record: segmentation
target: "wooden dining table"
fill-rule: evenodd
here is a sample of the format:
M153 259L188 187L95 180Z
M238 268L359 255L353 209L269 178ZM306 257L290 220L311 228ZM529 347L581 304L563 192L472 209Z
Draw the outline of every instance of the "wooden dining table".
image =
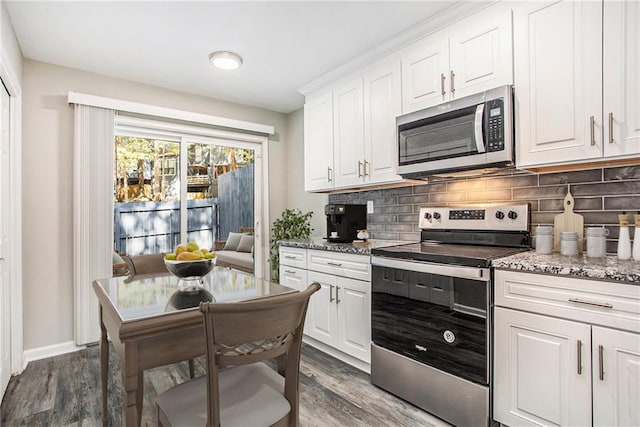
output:
M242 272L217 266L203 280L202 288L186 290L179 289L178 279L171 274L138 276L132 278L118 277L96 280L92 283L99 302L102 403L102 422L104 426L108 425L107 417L109 357L109 338L120 358L123 388L124 389L123 416L127 426L139 426L141 421L143 398L143 370L191 359L205 354L206 350L202 316L198 309L200 301L239 302L297 291Z

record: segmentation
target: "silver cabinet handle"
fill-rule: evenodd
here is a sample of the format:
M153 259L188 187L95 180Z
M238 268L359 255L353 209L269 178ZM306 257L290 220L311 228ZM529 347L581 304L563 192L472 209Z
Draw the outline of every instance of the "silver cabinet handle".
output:
M613 308L613 305L609 303L605 303L588 301L583 300L576 298L569 298L568 301L570 302L588 305L607 308Z
M445 88L445 80L446 78L444 74L442 72L441 75L441 93L443 97L446 93Z
M293 255L285 255L284 258L291 259L296 259L297 257Z
M581 340L577 340L577 371L578 375L582 375L582 342Z
M339 267L342 266L342 263L327 262L328 265Z
M454 82L455 72L454 74L453 70L450 70L450 91L452 95L453 95L455 91Z
M331 167L327 167L327 176L328 182L332 182L332 169Z
M370 165L368 161L365 158L364 163L364 175L365 177L369 175L368 169L369 170L370 170L369 165Z
M293 270L285 270L285 273L289 274L293 274L293 275L297 274L297 272Z
M604 382L604 360L603 362L604 354L604 349L603 345L599 345L598 347L599 361L599 379Z
M333 291L334 285L330 285L330 302L333 302L334 300L333 295Z
M358 161L358 177L363 177L362 166L363 168L363 163L360 161Z
M342 301L339 298L339 293L340 287L338 286L336 286L336 303L338 304Z
M595 118L594 116L590 116L590 134L591 146L595 146L596 145L595 136Z
M608 117L609 131L609 142L611 145L614 141L613 136L613 125L614 123L613 114L614 113L610 112Z

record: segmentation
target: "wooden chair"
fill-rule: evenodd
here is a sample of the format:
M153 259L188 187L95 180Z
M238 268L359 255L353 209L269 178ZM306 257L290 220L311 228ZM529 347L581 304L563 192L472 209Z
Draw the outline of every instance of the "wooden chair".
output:
M305 291L240 303L200 303L200 310L203 314L207 352L207 376L179 384L156 398L159 426L299 426L299 364L304 321L310 296L320 289L320 285L314 282ZM279 371L284 373L284 378L261 361L278 357Z

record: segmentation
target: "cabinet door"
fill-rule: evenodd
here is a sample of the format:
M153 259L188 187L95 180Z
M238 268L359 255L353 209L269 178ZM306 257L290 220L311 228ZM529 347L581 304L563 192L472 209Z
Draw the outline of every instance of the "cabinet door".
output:
M333 189L333 105L332 92L318 96L308 97L304 109L304 135L305 187L306 191Z
M441 103L449 99L449 53L448 38L444 32L440 32L420 40L409 47L401 59L402 75L402 114L407 113Z
M602 3L596 2L561 1L552 3L540 2L517 3L514 7L514 58L517 147L516 162L518 166L532 166L602 158L602 98L600 89L602 84Z
M640 62L638 58L640 54L640 4L636 1L605 1L604 6L604 120L605 125L604 144L604 157L627 156L640 154Z
M494 419L506 425L529 425L584 426L591 425L591 404L590 325L501 308L495 308L494 361Z
M333 92L334 104L334 140L336 176L335 181L335 187L346 187L364 183L364 126L363 103L363 84L362 79L357 79L337 88Z
M312 296L309 303L305 327L307 335L329 345L337 346L337 306L335 302L336 292L336 277L331 275L308 271L307 278L309 283L318 282L322 288Z
M365 161L364 172L367 183L379 183L402 180L396 173L398 156L396 133L396 117L401 114L401 99L400 62L393 62L372 70L365 75L364 80L364 135Z
M338 277L337 280L337 297L336 302L338 309L338 332L339 339L338 348L344 352L369 363L370 359L371 328L370 313L371 304L370 299L370 282Z
M640 334L593 326L592 330L593 350L593 426L640 426Z
M452 26L449 32L450 64L450 89L454 90L451 94L453 98L457 98L469 95L500 86L513 83L512 30L511 10L503 5L499 4L469 17Z

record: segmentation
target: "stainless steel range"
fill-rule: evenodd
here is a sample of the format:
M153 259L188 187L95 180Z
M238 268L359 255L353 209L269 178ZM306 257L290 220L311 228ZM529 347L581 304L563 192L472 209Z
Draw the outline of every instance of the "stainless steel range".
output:
M529 208L526 204L514 205L471 207L432 207L420 209L419 226L421 230L421 242L372 250L372 335L371 382L457 426L473 426L488 425L491 421L491 361L493 286L492 260L530 249Z

